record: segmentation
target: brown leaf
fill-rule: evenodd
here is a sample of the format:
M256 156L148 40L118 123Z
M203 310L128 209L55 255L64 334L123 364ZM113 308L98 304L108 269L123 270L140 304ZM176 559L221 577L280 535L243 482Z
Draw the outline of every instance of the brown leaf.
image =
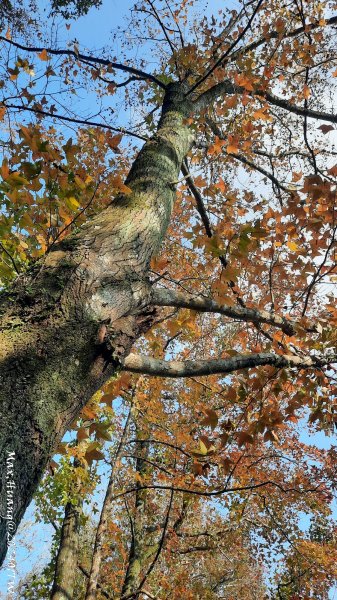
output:
M318 129L322 131L323 134L327 134L330 130L331 131L336 129L331 125L322 124Z
M243 431L238 435L237 442L238 440L238 445L241 446L245 444L253 444L254 440L253 436L249 433L247 431Z
M214 410L206 408L205 411L207 416L202 420L201 424L207 426L209 426L213 429L215 429L218 423L218 418L217 414Z

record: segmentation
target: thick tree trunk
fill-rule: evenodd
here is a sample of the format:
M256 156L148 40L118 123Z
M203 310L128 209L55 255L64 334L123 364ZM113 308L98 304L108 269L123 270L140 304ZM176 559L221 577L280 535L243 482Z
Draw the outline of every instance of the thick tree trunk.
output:
M74 588L78 563L79 527L80 529L80 514L81 510L79 506L68 502L65 507L65 514L62 526L60 543L56 563L55 574L51 596L51 600L69 600L73 598Z
M151 292L147 277L150 260L157 251L164 236L169 222L182 160L190 148L192 136L184 122L190 111L180 85L172 84L167 91L157 132L145 145L137 157L126 181L133 193L118 196L105 211L86 224L78 234L74 234L52 248L48 255L27 274L19 278L10 292L2 293L0 300L0 471L2 476L0 542L0 565L4 558L9 540L9 521L17 526L60 439L94 392L116 371L137 337L151 325L151 312L149 305ZM10 499L6 483L6 460L10 452L15 454L13 477L15 488L13 512L7 517Z

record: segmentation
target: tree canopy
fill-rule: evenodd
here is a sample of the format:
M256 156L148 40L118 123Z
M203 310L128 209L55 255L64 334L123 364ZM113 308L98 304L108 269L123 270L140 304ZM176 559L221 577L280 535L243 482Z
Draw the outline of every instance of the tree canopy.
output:
M337 455L334 443L323 449L311 442L309 434L332 437L337 419L336 390L336 121L336 1L238 1L215 10L211 2L141 0L126 14L125 22L97 47L86 47L72 33L78 18L104 8L99 0L43 2L3 3L0 14L2 58L0 79L1 159L0 271L1 383L0 459L2 466L1 560L14 543L7 523L13 520L17 526L34 494L40 519L55 526L54 550L49 565L20 584L23 598L158 598L327 599L336 582L336 524L333 506L336 483ZM8 490L8 455L15 457L11 472L16 494ZM106 484L105 501L95 507L97 488ZM99 524L89 515L94 505Z

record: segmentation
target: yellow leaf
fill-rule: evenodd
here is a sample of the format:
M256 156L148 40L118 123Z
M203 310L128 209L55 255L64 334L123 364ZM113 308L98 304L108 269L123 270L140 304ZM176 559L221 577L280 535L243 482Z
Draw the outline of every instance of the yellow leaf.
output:
M68 208L72 210L76 210L80 205L77 199L73 197L70 197L65 199L66 204Z
M203 441L199 440L199 444L200 452L202 455L207 455L207 453L208 451L206 446Z
M299 250L299 246L294 242L288 241L287 244L288 248L292 251L296 251Z
M74 179L76 184L79 188L83 190L86 186L82 179L79 176L75 175Z

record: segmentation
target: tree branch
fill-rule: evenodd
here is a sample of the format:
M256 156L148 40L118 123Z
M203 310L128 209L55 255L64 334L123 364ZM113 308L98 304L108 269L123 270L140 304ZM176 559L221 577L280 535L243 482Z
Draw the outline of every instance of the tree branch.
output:
M314 119L337 123L337 115L317 111L303 107L297 106L293 104L284 98L280 98L271 93L261 89L256 89L248 93L252 96L258 96L264 98L271 104L298 115L309 117ZM196 110L201 110L206 108L220 96L227 94L241 94L248 90L235 84L229 80L226 80L213 86L198 97L194 102Z
M186 180L186 182L189 188L195 199L197 208L199 214L205 229L206 234L209 238L213 237L210 221L207 214L203 201L202 197L199 191L195 185L193 180L189 172L187 165L186 160L182 164L181 170Z
M268 178L278 189L286 192L291 194L291 191L278 181L278 179L271 173L259 165L248 159L243 155L239 154L230 153L230 156L244 164L259 172L264 176ZM225 139L223 134L219 126L211 119L206 117L206 121L216 136L223 140Z
M219 496L225 493L229 493L252 490L268 486L272 486L275 487L284 493L296 493L300 495L311 493L316 493L320 491L320 484L313 488L302 489L296 488L285 488L280 484L272 480L268 480L260 483L253 483L243 486L231 487L233 488L227 487L210 491L206 491L194 489L184 488L176 486L174 487L166 485L157 484L140 486L136 488L128 489L118 494L114 498L115 500L124 496L134 493L138 490L146 489L163 490L174 490L174 492L178 492L205 497Z
M103 129L107 129L116 132L121 133L135 137L143 141L148 140L144 136L130 131L123 128L117 128L103 123L95 122L89 120L77 118L50 112L37 108L27 106L23 105L15 105L9 104L5 101L1 103L5 108L10 109L21 111L26 111L52 118L55 118L64 121L77 124L81 124L89 126L99 127Z
M12 46L25 51L28 52L40 53L45 50L49 55L70 56L76 60L99 64L118 70L119 70L133 74L144 80L148 80L153 82L163 89L167 89L164 83L163 83L153 75L139 69L120 63L113 62L108 59L104 59L99 57L83 54L74 50L60 49L56 49L40 47L26 46L0 35L0 40Z
M243 321L251 322L255 324L266 323L281 329L285 333L290 336L294 335L296 328L296 324L290 321L285 318L267 311L259 310L237 306L228 306L220 305L211 299L200 296L196 297L189 296L184 293L162 288L153 289L152 303L158 306L171 306L179 308L187 308L202 312L209 312L221 314L225 316ZM316 331L313 327L310 331Z
M251 52L259 47L271 39L278 39L281 34L275 30L268 33L268 39L264 36L242 48L240 48L230 56L228 58L226 62L231 62L236 59L241 55ZM309 32L314 30L321 26L319 20L314 23L308 23L305 27L301 26L294 30L289 32L290 33L283 34L283 39L287 39L295 37L300 34ZM325 25L332 25L337 24L337 15L325 20Z
M131 353L124 360L122 370L154 376L178 378L179 377L189 377L218 374L223 375L243 369L253 368L264 365L273 366L279 368L296 368L300 369L315 368L319 368L337 362L337 355L333 355L319 358L307 356L306 357L293 355L279 355L272 353L262 353L240 354L236 356L222 359L211 359L205 360L167 361L138 354Z
M217 60L214 64L192 87L187 94L190 94L194 92L196 88L200 86L224 61L226 57L230 55L231 52L243 38L248 30L249 30L253 21L263 2L263 0L259 0L250 17L247 24L223 55Z

